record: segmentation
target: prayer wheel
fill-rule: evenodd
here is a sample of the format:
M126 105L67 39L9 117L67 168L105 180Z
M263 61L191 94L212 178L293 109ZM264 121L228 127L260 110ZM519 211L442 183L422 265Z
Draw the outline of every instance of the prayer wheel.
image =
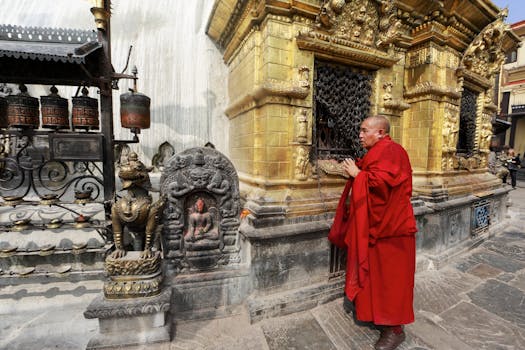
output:
M51 93L47 96L41 96L40 100L41 102L42 126L43 128L60 129L64 129L69 128L68 107L68 103L67 99L63 98L58 95L58 89L53 85L50 89Z
M93 129L99 129L98 99L88 97L88 90L84 87L82 90L82 96L72 98L72 125L74 129L84 129L88 130Z
M4 97L0 96L0 128L6 128L8 127L7 110L7 101Z
M27 87L23 84L19 86L20 93L16 95L11 95L7 96L7 101L8 105L7 110L8 126L10 127L26 129L37 129L39 126L39 103L38 99L30 96L27 92Z
M150 98L142 93L132 91L122 94L120 97L120 109L121 123L122 127L132 129L146 129L150 127Z

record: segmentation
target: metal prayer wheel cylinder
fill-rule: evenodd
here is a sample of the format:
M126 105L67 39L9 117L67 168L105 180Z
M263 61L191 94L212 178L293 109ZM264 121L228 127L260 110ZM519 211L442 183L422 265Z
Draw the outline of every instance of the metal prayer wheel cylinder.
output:
M58 95L58 91L56 87L52 86L50 90L52 92L47 96L41 96L40 100L41 102L42 126L44 128L58 129L62 129L69 128L68 107L68 103L67 99L63 98Z
M99 129L98 99L88 97L88 90L84 87L82 90L82 96L78 97L72 97L72 125L74 129Z
M7 110L7 101L4 97L0 96L0 128L6 128L8 127Z
M27 87L24 85L19 85L20 93L16 95L10 95L6 97L8 105L7 112L8 126L10 127L26 129L37 129L39 126L39 103L38 98L31 97L27 92Z
M150 127L150 98L143 94L135 92L128 92L121 95L120 98L121 103L120 108L121 124L123 128L138 129L146 129Z

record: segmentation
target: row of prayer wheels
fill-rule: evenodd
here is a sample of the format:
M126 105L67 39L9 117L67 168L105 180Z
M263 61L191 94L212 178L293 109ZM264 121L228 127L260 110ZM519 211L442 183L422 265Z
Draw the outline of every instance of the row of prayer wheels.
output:
M39 114L39 99L29 96L26 85L19 85L20 93L0 98L0 128L38 129L40 125ZM150 98L142 94L134 92L129 92L121 95L121 124L123 128L138 129L145 129L150 127ZM40 111L42 115L42 128L55 129L70 129L67 99L60 97L56 87L52 86L49 95L40 97ZM99 130L99 122L98 100L88 96L88 90L84 87L82 91L82 96L72 97L72 116L71 124L74 130Z

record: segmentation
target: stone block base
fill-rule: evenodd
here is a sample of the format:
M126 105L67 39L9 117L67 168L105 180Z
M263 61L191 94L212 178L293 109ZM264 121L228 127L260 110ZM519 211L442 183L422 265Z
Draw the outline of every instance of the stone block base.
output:
M241 312L240 308L246 297L251 292L250 281L250 272L245 266L228 270L203 272L186 274L181 274L167 281L169 281L173 288L173 303L172 308L174 319L179 320L211 319L219 317L224 317Z
M171 323L167 313L170 311L172 289L168 287L163 289L160 294L152 297L148 297L129 299L106 299L103 295L99 295L88 307L84 314L87 319L95 318L99 318L99 333L92 338L87 345L87 349L98 349L165 342L170 342Z
M165 327L152 328L147 330L133 331L132 330L115 332L103 333L98 334L89 340L86 350L95 349L119 348L127 346L168 342L170 341L170 326L163 326Z

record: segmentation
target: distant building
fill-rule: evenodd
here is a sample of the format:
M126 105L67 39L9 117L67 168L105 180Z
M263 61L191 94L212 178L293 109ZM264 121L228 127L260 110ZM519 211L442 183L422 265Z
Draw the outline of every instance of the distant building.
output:
M516 153L525 154L525 45L522 44L525 40L525 20L512 24L511 27L514 32L521 40L522 46L509 52L502 68L500 83L500 113L498 116L500 126L508 123L508 129L495 127L495 143L500 146L507 145L514 148Z

